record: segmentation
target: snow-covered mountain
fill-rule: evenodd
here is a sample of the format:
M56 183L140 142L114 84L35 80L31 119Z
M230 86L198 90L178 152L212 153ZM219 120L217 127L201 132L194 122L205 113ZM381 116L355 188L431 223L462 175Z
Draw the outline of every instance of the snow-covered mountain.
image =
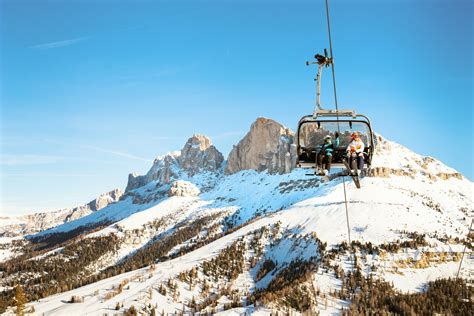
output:
M111 191L100 195L96 198L88 203L71 209L66 209L50 212L41 212L17 216L4 216L0 217L0 237L12 237L36 233L64 223L70 222L82 217L90 214L107 206L112 203L117 202L124 193L119 189L115 189Z
M379 136L371 174L361 179L362 189L356 189L350 179L336 178L326 182L299 169L291 170L294 159L293 133L273 120L259 118L252 126L250 132L231 152L229 165L207 137L200 135L192 136L181 150L158 158L145 176L130 175L126 190L120 200L90 214L34 234L1 244L6 260L0 264L2 283L1 302L8 315L12 313L13 286L21 284L32 301L25 309L37 314L58 315L131 313L135 311L146 314L169 313L269 314L277 311L328 314L389 311L394 313L436 311L462 314L472 310L473 248L468 232L473 215L472 201L473 183L451 168L430 157L424 157ZM439 299L444 289L459 294L448 308ZM435 280L455 277L465 245L467 251L460 274L463 281ZM348 227L343 191L348 197ZM352 244L348 244L348 228Z

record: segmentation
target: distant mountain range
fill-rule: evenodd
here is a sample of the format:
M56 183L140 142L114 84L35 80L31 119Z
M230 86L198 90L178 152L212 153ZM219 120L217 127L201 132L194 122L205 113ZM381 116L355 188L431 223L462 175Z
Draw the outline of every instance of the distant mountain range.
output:
M12 237L32 234L38 232L57 226L64 223L70 222L90 214L107 206L112 203L117 202L124 193L119 189L114 189L112 191L102 194L92 201L84 205L76 207L72 209L66 209L50 212L40 212L26 215L16 216L6 216L0 217L0 237Z

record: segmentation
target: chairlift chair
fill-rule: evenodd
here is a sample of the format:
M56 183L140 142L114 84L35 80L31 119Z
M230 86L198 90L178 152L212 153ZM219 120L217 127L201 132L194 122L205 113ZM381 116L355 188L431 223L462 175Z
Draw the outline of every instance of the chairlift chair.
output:
M346 157L346 149L351 140L352 133L358 131L365 145L364 156L364 168L370 169L375 146L375 141L374 136L369 118L362 114L358 114L353 110L326 110L321 107L320 102L320 80L323 67L329 67L334 61L329 57L325 48L324 55L316 54L314 62L306 62L306 65L317 64L318 68L317 77L315 78L317 91L316 92L316 104L313 111L313 114L304 116L299 120L296 134L297 156L296 168L316 168L317 156L324 142L324 136L330 135L335 140L335 133L339 132L339 146L333 149L332 167L337 168L345 168L344 161Z
M358 131L365 145L364 154L364 167L370 169L375 146L375 142L369 118L367 116L350 111L322 111L312 115L308 115L304 116L299 120L296 134L297 156L297 161L296 166L302 168L315 168L317 155L324 143L324 137L328 135L335 139L335 133L339 131L339 146L333 150L332 168L345 168L343 161L346 157L346 149L351 140L352 132Z

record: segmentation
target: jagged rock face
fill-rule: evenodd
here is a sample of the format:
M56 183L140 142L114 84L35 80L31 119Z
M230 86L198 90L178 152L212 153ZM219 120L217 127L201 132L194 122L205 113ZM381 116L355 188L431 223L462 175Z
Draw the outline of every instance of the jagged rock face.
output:
M101 195L93 201L89 203L90 206L93 211L99 210L105 207L111 203L119 200L123 194L123 191L119 189L115 189L111 191Z
M269 173L288 173L295 167L296 161L296 147L294 143L294 133L289 129L277 122L273 120L265 118L258 118L251 126L250 130L244 138L234 147L229 155L225 172L227 174L232 174L242 170L251 169L258 171L262 171L268 169Z
M171 187L168 192L168 197L175 196L197 196L200 194L200 190L193 184L187 181L179 180L172 183Z
M126 189L128 191L138 188L151 182L157 180L161 183L165 184L170 182L172 178L176 178L179 174L179 153L172 153L164 156L159 157L155 159L153 165L146 175L140 176L133 173L129 174L128 183Z
M194 135L189 138L181 151L169 154L155 159L153 166L146 175L140 176L133 174L129 175L128 183L126 189L128 191L141 187L153 181L157 180L162 184L166 184L179 177L181 171L186 172L190 177L202 171L218 172L222 165L224 158L222 154L212 145L211 141L208 137L201 135Z
M190 176L192 176L202 171L218 171L221 167L225 157L212 145L211 141L208 137L201 135L193 135L186 143L181 151L181 155L179 159L180 165Z
M123 191L119 189L115 189L111 191L103 194L98 197L92 201L85 205L74 208L66 217L63 222L69 222L90 214L91 213L101 209L105 207L114 202L120 201L118 200L123 196Z

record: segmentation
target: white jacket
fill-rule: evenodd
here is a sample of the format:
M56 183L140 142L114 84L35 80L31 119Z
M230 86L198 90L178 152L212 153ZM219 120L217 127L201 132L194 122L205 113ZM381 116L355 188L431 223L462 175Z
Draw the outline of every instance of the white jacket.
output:
M352 140L350 144L348 146L346 150L347 151L353 153L351 152L356 152L357 154L361 154L364 152L364 148L365 148L364 144L362 140L358 142L354 140Z

